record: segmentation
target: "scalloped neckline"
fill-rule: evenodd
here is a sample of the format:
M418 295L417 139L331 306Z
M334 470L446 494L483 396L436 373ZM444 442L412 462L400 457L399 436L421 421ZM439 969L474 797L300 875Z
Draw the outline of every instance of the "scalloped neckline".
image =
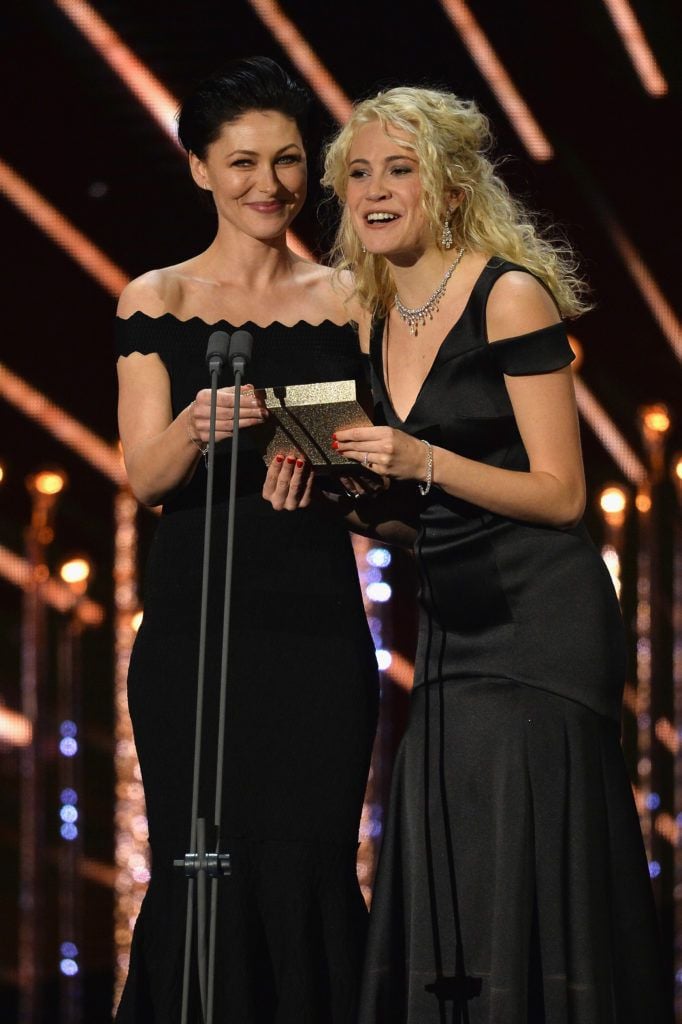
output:
M137 316L155 322L168 318L176 323L184 325L196 322L204 328L211 329L225 326L234 331L250 327L260 330L265 330L275 325L288 330L303 326L314 328L319 328L323 326L330 326L340 329L350 326L351 321L340 324L328 318L323 319L318 323L312 323L302 318L294 324L287 324L279 320L274 320L266 325L262 325L252 320L247 320L238 326L224 319L220 319L212 323L207 322L197 315L182 320L174 314L168 311L158 316L152 316L139 310L127 317L115 317L123 323L131 321Z

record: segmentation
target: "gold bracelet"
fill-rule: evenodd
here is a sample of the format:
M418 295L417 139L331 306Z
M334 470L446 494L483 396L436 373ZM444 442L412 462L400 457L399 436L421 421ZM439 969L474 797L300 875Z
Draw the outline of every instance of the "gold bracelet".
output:
M190 415L192 406L196 403L193 399L188 407L187 414L187 432L190 440L199 450L204 459L204 462L207 463L207 458L209 450L209 444L203 445L199 440L192 436L190 426Z
M426 479L424 483L418 483L418 488L420 495L425 496L429 493L432 485L433 475L433 450L431 445L426 439L420 439L427 449L427 466Z

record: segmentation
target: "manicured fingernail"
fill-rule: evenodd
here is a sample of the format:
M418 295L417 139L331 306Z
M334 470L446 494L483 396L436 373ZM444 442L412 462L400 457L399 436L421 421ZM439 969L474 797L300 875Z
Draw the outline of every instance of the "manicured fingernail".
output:
M333 433L332 435L332 439L335 440L336 440L337 436L336 433Z
M288 463L293 465L296 461L295 457L291 456L287 456L287 463Z
M339 445L337 441L335 440L334 439L331 446L333 450L335 450L339 448Z
M276 454L276 462L281 465L284 461L284 456L278 454L277 456Z
M298 468L302 468L304 464L303 460L299 459L295 461Z

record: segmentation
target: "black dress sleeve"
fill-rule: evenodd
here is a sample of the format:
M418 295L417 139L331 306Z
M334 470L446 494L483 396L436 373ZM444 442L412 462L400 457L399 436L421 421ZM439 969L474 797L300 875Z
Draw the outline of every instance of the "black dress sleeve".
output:
M154 318L140 312L136 312L131 317L124 319L116 316L115 321L114 333L116 356L125 357L135 352L145 355L155 353L159 355L164 362L168 364L172 342L172 332L165 316Z
M510 376L536 375L554 371L569 365L575 357L570 345L564 324L560 322L523 335L491 342L490 346L501 372Z

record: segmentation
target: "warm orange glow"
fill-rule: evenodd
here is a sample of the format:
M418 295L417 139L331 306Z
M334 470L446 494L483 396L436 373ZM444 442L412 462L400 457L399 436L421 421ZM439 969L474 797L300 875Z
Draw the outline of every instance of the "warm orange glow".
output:
M577 404L581 414L605 449L628 480L635 485L643 483L648 476L645 467L604 409L578 374L574 375L574 384Z
M121 455L116 447L107 443L31 385L0 363L0 396L28 417L45 429L57 439L117 484L122 484L126 478Z
M7 164L0 159L0 191L30 220L35 224L111 294L116 298L128 281L127 275L26 181Z
M91 566L89 561L82 557L76 557L64 562L60 568L60 575L63 581L70 585L74 585L84 583L88 580L91 572Z
M627 505L628 496L624 489L615 485L603 489L599 498L599 503L602 510L606 515L618 515L623 513Z
M673 476L678 482L682 482L682 455L676 455L673 460Z
M3 482L5 475L4 466L0 463L0 483Z
M679 845L680 830L674 818L668 812L662 812L656 817L655 826L657 832L668 842L675 848Z
M575 356L575 359L571 365L574 372L576 372L580 370L583 364L584 358L584 351L581 342L573 335L569 333L568 338L570 346Z
M0 744L6 744L17 747L24 747L29 746L32 740L32 725L29 719L19 713L0 705Z
M137 633L142 623L143 617L143 610L139 610L134 613L131 619L131 627L134 632Z
M643 409L641 412L642 421L645 428L655 434L664 434L669 430L671 423L667 407L664 405L655 405Z
M680 751L680 739L677 731L669 720L663 717L657 720L655 726L655 734L660 743L664 745L674 757Z
M554 156L552 146L527 106L493 48L472 14L464 0L440 0L443 8L482 74L485 78L531 157L542 162L550 160Z
M28 478L27 484L30 489L44 496L53 496L58 494L66 487L66 476L61 470L43 470Z
M638 511L645 514L651 510L652 504L650 495L646 492L639 492L635 499L635 504Z
M633 10L628 0L603 0L606 6L644 88L651 96L660 97L668 93L668 86Z
M249 0L250 5L288 55L301 74L308 82L320 100L338 122L343 123L349 118L352 106L351 102L334 79L292 21L287 17L276 0Z

